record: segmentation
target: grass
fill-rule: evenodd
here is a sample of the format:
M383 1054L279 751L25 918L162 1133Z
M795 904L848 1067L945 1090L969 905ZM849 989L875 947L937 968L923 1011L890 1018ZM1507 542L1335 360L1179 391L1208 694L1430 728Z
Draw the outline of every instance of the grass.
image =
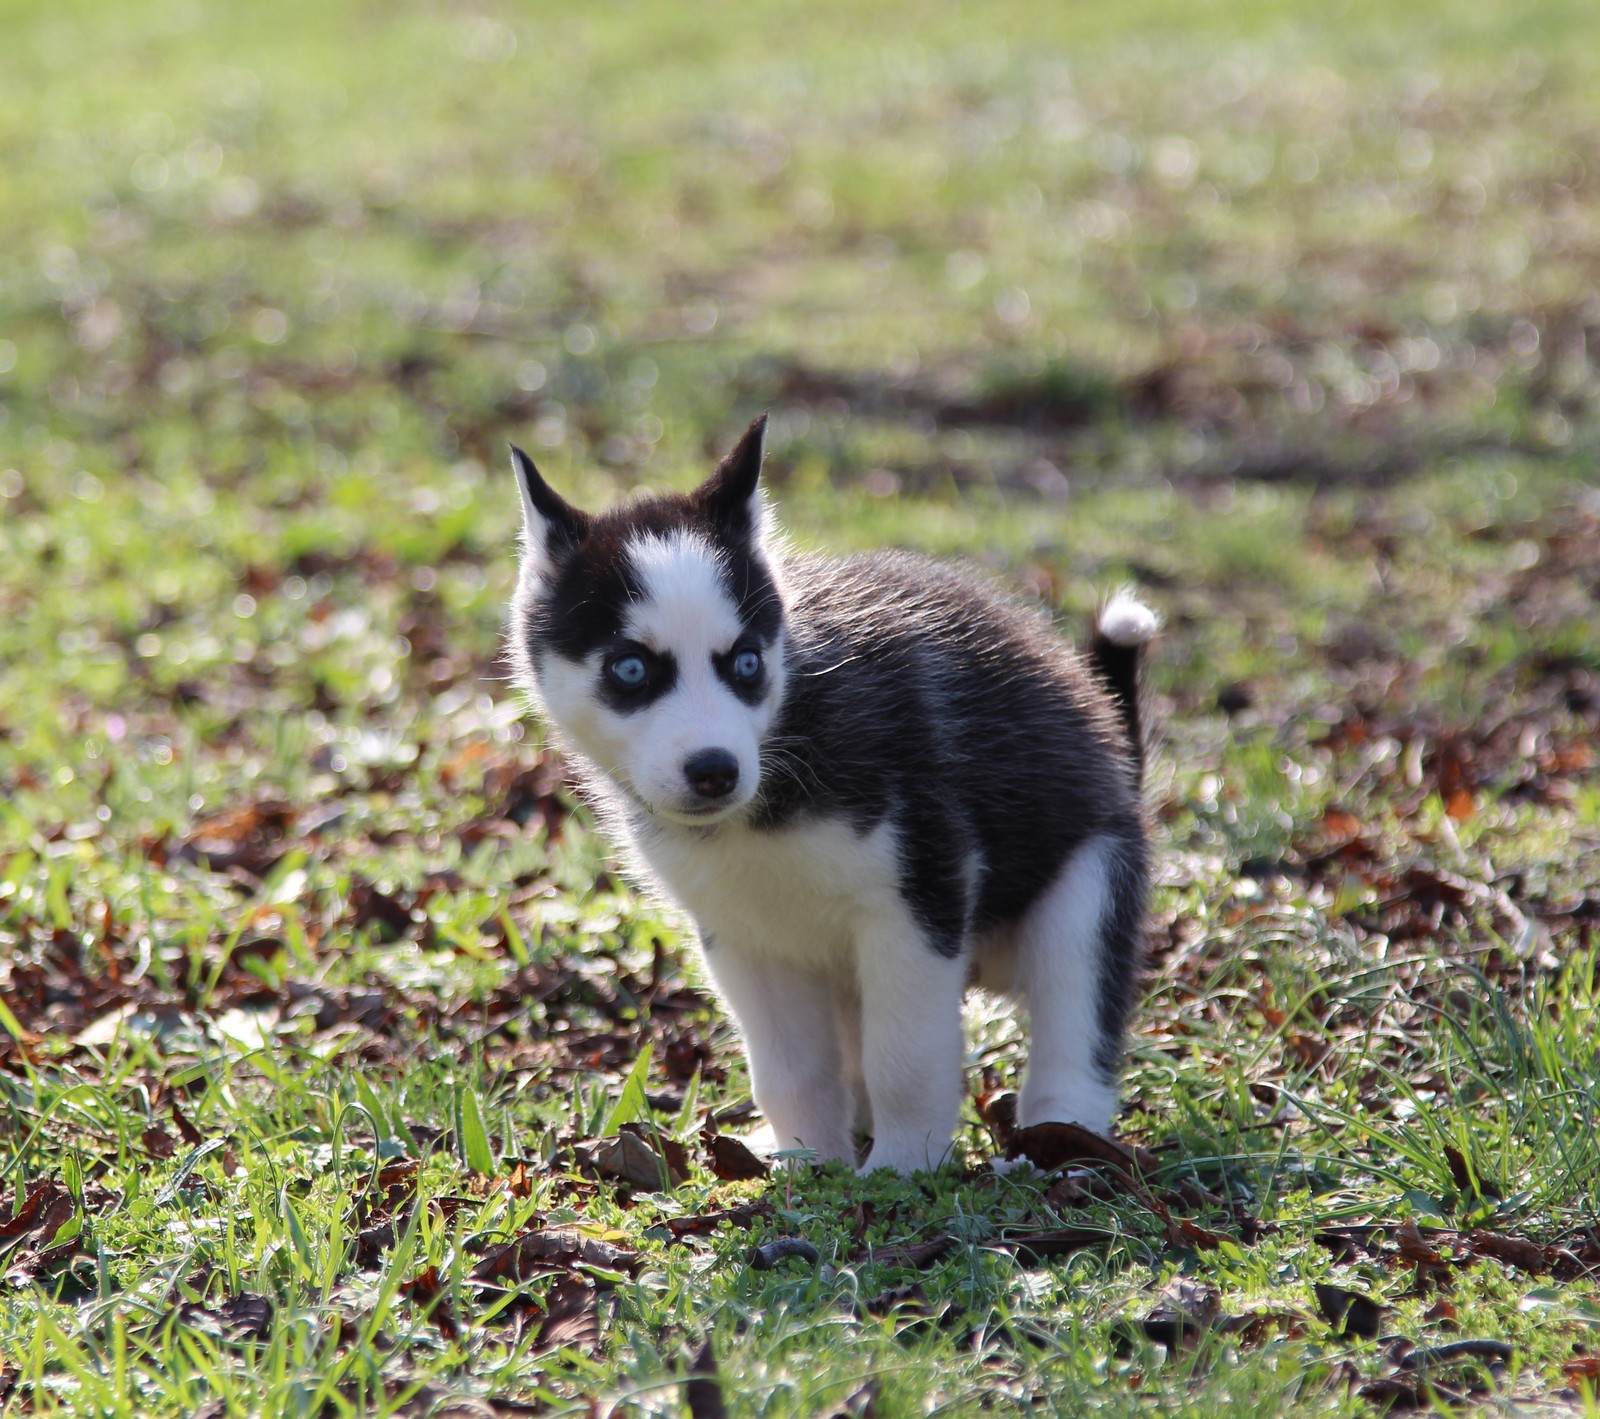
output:
M1060 6L594 6L566 15L514 7L5 4L0 17L0 1196L0 1408L77 1415L736 1413L1360 1414L1398 1404L1594 1413L1600 1349L1596 851L1600 835L1594 236L1600 221L1595 29L1586 5ZM992 1126L970 1110L951 1169L911 1182L823 1173L724 1181L701 1130L748 1097L735 1040L687 956L681 923L622 884L505 683L497 652L517 515L503 448L515 436L558 485L596 502L645 483L687 483L760 407L774 411L770 478L788 527L808 544L917 546L981 563L1059 608L1071 634L1106 586L1136 580L1168 619L1151 671L1161 871L1121 1127L1142 1166L996 1174ZM970 1016L974 1090L1003 1090L1022 1057L1016 1027L979 1003ZM803 1236L818 1255L753 1269L753 1243Z

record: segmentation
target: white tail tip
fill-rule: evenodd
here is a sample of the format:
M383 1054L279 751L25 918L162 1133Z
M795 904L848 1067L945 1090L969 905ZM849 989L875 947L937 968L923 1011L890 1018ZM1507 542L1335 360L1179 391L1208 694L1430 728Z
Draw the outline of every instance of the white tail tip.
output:
M1115 645L1129 647L1143 645L1154 637L1160 627L1160 618L1128 589L1123 589L1114 594L1102 610L1097 620L1097 632Z

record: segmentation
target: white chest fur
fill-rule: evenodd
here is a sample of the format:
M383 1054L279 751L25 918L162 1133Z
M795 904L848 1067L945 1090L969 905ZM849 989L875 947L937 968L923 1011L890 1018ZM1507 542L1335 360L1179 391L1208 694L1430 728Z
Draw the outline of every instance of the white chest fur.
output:
M864 922L879 920L900 908L898 855L892 830L884 823L862 835L842 819L809 822L775 831L756 832L735 824L702 834L668 827L635 839L633 847L669 896L688 912L719 947L805 965L828 965L849 954Z

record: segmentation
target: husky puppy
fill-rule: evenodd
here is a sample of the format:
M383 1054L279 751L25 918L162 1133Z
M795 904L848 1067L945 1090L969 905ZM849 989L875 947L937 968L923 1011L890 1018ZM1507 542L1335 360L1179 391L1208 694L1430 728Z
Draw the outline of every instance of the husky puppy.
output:
M763 415L703 485L687 495L654 495L593 515L564 502L520 450L512 449L526 524L508 637L516 678L560 737L625 855L695 920L708 970L746 1040L755 1098L780 1146L855 1163L857 1133L873 1138L862 1171L936 1166L950 1147L964 1091L962 997L970 982L1015 998L1031 1015L1031 1046L1019 1122L1072 1121L1104 1133L1113 1121L1123 1026L1135 991L1148 870L1136 680L1141 647L1158 627L1153 613L1124 593L1101 611L1086 664L1044 621L971 577L911 554L877 553L840 559L796 553L774 535L758 484L766 428Z

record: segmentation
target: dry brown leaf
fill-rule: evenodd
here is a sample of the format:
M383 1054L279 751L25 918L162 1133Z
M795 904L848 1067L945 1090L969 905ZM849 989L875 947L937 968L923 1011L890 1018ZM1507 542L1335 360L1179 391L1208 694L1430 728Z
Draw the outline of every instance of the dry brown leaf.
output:
M372 1269L380 1263L383 1253L396 1245L397 1234L394 1222L384 1222L366 1228L357 1233L355 1240L354 1264L359 1269Z
M571 1346L591 1354L599 1348L600 1328L597 1294L595 1286L574 1277L560 1280L544 1298L544 1314L536 1340L536 1350L541 1353Z
M141 1145L154 1157L160 1159L169 1159L177 1154L178 1144L163 1126L154 1122L142 1130L140 1137Z
M1347 840L1355 837L1362 832L1362 823L1354 813L1339 807L1330 807L1324 813L1321 820L1321 827L1330 840Z
M765 1199L742 1206L697 1214L667 1218L664 1223L674 1239L680 1240L686 1237L707 1235L726 1223L746 1228L758 1218L768 1215L772 1209L771 1201Z
M1311 1318L1301 1312L1285 1308L1264 1308L1221 1319L1217 1325L1218 1329L1236 1338L1243 1344L1259 1344L1271 1335L1296 1338L1305 1335Z
M1462 1151L1446 1143L1442 1150L1456 1187L1460 1191L1470 1196L1476 1195L1477 1189L1467 1160Z
M523 1281L549 1273L551 1268L571 1269L582 1266L632 1273L641 1262L638 1254L587 1235L573 1226L533 1230L507 1244L491 1249L471 1272L472 1279L480 1281Z
M0 1224L0 1239L16 1237L32 1232L39 1232L37 1240L47 1245L74 1212L74 1205L69 1194L55 1182L47 1180L35 1186L25 1197L21 1208L12 1216Z
M1547 1248L1527 1240L1487 1231L1474 1231L1467 1237L1474 1256L1489 1257L1527 1272L1538 1274L1550 1270L1551 1258Z
M946 1232L922 1242L881 1245L869 1248L865 1254L865 1259L874 1263L893 1266L920 1268L926 1267L946 1254L954 1243L954 1237Z
M1131 1177L1156 1168L1155 1157L1146 1150L1128 1145L1072 1123L1047 1122L1016 1130L1011 1137L1005 1156L1012 1159L1025 1157L1042 1171L1050 1171L1071 1163L1086 1165L1105 1165L1121 1170Z
M401 1284L400 1291L421 1308L424 1313L447 1339L455 1339L459 1333L459 1328L437 1268L430 1266L411 1280Z
M1448 1263L1442 1254L1435 1249L1422 1234L1414 1221L1407 1220L1396 1229L1394 1236L1401 1258L1415 1265L1422 1270L1448 1270Z
M721 1181L745 1181L764 1177L770 1172L770 1164L753 1153L743 1141L735 1136L707 1131L701 1133L711 1171Z
M195 1147L205 1141L205 1135L187 1118L174 1099L169 1101L169 1112L183 1142L190 1147Z
M1563 1362L1563 1373L1568 1383L1575 1385L1586 1385L1592 1387L1600 1387L1600 1353L1589 1353L1574 1356Z
M1187 1218L1173 1218L1169 1216L1166 1220L1166 1231L1169 1244L1181 1248L1187 1246L1203 1250L1214 1250L1221 1246L1222 1239L1221 1235Z
M1097 1200L1109 1200L1116 1195L1112 1184L1108 1184L1103 1175L1073 1170L1055 1180L1043 1195L1042 1200L1045 1205L1057 1211L1082 1208Z
M719 1372L712 1344L709 1338L703 1342L690 1362L689 1375L684 1392L691 1419L725 1419L726 1411Z
M624 1130L612 1138L599 1141L588 1146L586 1159L600 1176L628 1183L638 1189L651 1192L665 1190L684 1181L687 1173L681 1168L675 1169L666 1155L640 1134Z
M275 1313L272 1301L265 1296L243 1292L229 1298L216 1308L207 1307L195 1302L184 1303L177 1310L178 1319L187 1326L204 1331L232 1344L263 1342L270 1334Z
M1370 1297L1332 1284L1316 1283L1313 1288L1321 1313L1336 1332L1371 1339L1376 1338L1380 1331L1385 1306Z
M391 1207L402 1206L413 1198L416 1192L416 1182L421 1170L421 1161L402 1157L379 1168L376 1179L376 1187L383 1193L386 1203Z

